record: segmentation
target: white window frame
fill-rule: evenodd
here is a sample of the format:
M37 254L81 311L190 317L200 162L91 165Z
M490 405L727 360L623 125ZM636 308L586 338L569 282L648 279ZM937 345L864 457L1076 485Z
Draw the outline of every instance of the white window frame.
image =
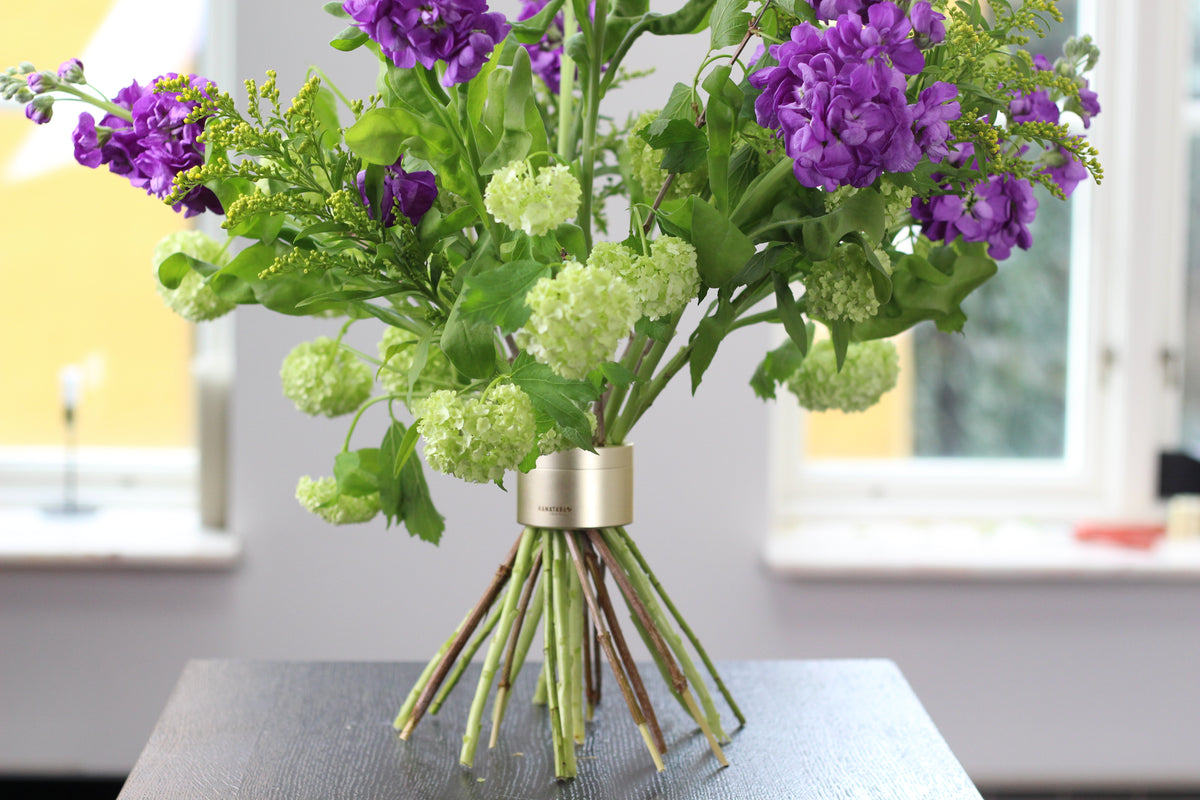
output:
M234 356L233 318L229 316L196 326L192 369L195 445L187 448L79 447L74 459L80 505L94 507L94 512L76 515L46 514L43 510L62 504L66 456L63 446L0 447L0 566L157 566L210 568L234 563L240 554L240 541L226 529L229 415ZM234 0L207 0L207 39L196 70L221 86L234 85L235 28ZM218 221L199 217L199 228L219 237Z
M924 459L806 462L803 457L804 414L784 395L774 404L772 446L772 531L774 540L820 521L958 519L997 521L1024 519L1064 522L1086 519L1151 519L1161 516L1161 505L1155 496L1158 452L1178 438L1181 397L1179 382L1172 380L1170 359L1181 352L1184 309L1187 185L1184 96L1190 49L1189 3L1184 0L1156 0L1154 14L1134 14L1125 3L1097 0L1080 4L1081 28L1092 31L1103 53L1094 80L1104 110L1091 135L1106 169L1103 185L1094 191L1082 189L1072 198L1075 214L1091 224L1076 227L1072 258L1087 255L1085 263L1072 265L1072 309L1067 444L1064 459Z

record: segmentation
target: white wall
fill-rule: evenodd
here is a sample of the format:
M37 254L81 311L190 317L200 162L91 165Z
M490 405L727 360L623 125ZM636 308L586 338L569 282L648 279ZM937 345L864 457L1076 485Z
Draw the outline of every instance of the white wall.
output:
M766 343L763 330L735 334L717 359L696 399L681 384L668 391L638 432L638 534L644 550L717 659L888 656L897 660L973 779L986 784L1200 784L1200 584L1178 583L790 581L773 578L761 565L758 552L765 533L767 413L745 384ZM250 309L238 311L231 523L245 541L245 563L230 572L34 571L0 573L0 772L124 773L134 762L186 658L197 657L424 660L472 603L517 532L510 497L490 488L432 479L434 494L449 523L444 543L437 549L379 525L336 530L317 523L290 500L297 474L326 474L344 431L341 423L315 423L294 411L278 392L278 360L315 325ZM239 13L238 75L254 77L275 66L287 92L312 58L320 60L348 93L367 94L371 78L360 54L343 55L323 48L340 24L321 15L318 2L246 1Z

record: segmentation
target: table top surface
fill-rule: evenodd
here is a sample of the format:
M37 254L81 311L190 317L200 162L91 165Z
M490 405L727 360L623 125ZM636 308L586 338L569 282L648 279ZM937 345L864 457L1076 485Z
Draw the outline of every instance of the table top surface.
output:
M724 748L732 766L720 769L698 729L673 700L651 667L646 680L668 744L665 773L657 773L610 676L585 744L578 748L579 777L566 783L554 780L545 708L530 703L538 670L527 664L515 688L496 750L486 750L489 722L473 770L458 765L461 736L479 667L473 665L437 716L425 718L407 743L393 732L390 721L420 671L421 664L206 660L189 662L118 800L271 800L417 798L424 800L650 799L705 800L826 798L874 800L980 800L977 792L894 663L881 660L725 662L717 666L748 721L741 729L714 692L733 740Z

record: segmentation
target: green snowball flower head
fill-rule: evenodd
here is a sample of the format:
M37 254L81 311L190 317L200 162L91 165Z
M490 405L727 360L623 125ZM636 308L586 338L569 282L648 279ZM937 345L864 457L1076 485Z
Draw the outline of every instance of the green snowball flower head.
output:
M813 411L837 409L847 412L857 412L865 410L876 403L884 393L895 387L899 372L899 358L895 346L888 340L877 340L850 344L842 370L836 369L836 358L831 340L825 339L814 344L796 372L787 381L787 386L797 397L801 406Z
M540 168L535 178L528 161L515 161L495 172L485 191L485 208L496 220L514 230L521 230L530 235L542 235L577 216L581 198L581 190L579 182L565 165L554 165Z
M560 376L571 379L582 379L593 369L610 359L618 344L640 316L640 305L634 292L622 278L606 269L567 261L556 277L540 279L526 294L526 303L532 311L528 321L515 334L518 345L540 362L549 366Z
M418 337L412 332L388 325L378 346L379 357L385 364L378 372L379 382L389 394L405 397L409 390L409 374L416 356ZM454 385L456 374L441 349L430 347L425 365L413 388L418 391L432 385Z
M811 270L805 279L805 284L808 312L811 317L827 321L845 320L855 322L863 322L873 317L878 312L879 306L865 253L858 244L847 243L838 246L828 260L814 262Z
M222 299L205 282L199 273L189 270L175 289L168 288L158 280L158 266L173 254L180 253L222 267L230 261L219 243L200 231L186 230L167 235L156 245L152 259L154 267L156 288L168 307L188 321L199 322L215 319L233 310L235 304Z
M312 341L299 344L284 359L280 375L285 396L293 401L298 409L309 415L334 417L355 411L369 396L374 382L372 370L328 337L319 337Z
M635 259L633 274L628 277L643 304L644 313L652 320L672 315L681 310L692 300L696 298L701 284L695 247L682 239L671 236L661 236L651 244L651 256Z
M531 400L523 390L512 384L498 384L476 398L466 398L450 390L435 391L416 405L418 429L425 440L424 457L432 469L475 483L501 482L507 470L516 469L537 442L536 417Z
M303 476L299 480L296 490L296 498L305 509L334 525L353 524L368 522L381 511L381 500L378 492L369 495L356 497L341 493L334 477L324 477L314 480L308 476Z

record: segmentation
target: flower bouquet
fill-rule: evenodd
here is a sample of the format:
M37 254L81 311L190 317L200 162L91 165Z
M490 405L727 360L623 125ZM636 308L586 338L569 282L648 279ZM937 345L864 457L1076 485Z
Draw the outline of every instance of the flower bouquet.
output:
M632 518L631 431L681 371L695 392L724 337L750 324L778 325L786 337L747 378L756 394L771 399L783 385L808 409L863 410L895 384L899 360L888 338L924 321L958 332L967 320L960 305L1016 247L1029 248L1037 185L1062 200L1100 167L1083 133L1100 106L1085 77L1099 56L1089 37L1071 39L1055 62L1021 48L1061 17L1053 0L688 0L672 13L653 12L647 0L526 0L513 20L488 9L484 0L348 0L325 7L347 27L331 41L338 51L362 50L380 63L376 95L353 101L315 73L285 105L271 72L262 84L248 80L246 105L195 75L165 75L105 97L87 84L82 64L72 58L53 73L23 63L0 76L4 97L24 102L31 121L47 121L60 98L83 100L99 111L80 115L74 138L76 160L88 167L104 166L186 214L221 214L226 243L193 231L168 237L154 255L161 292L189 320L213 319L240 304L257 304L281 314L343 317L341 335L300 344L283 361L282 389L305 414L353 417L330 477L300 479L296 498L331 524L362 523L379 515L436 544L445 527L426 486L422 464L471 482L501 484L515 474L521 532L482 597L430 662L395 718L402 739L439 705L486 642L482 671L465 725L461 763L472 766L491 697L490 745L500 737L511 688L540 628L544 658L535 699L546 705L558 778L576 775L575 747L586 734L605 659L655 766L668 749L616 613L621 600L671 692L723 765L727 735L709 680L741 724L743 717L706 654L626 529ZM605 115L605 95L638 76L623 67L630 50L658 36L707 36L710 55L684 74L657 108L624 122ZM377 353L359 352L342 340L350 326L374 324L380 332ZM351 448L357 424L367 413L387 418L383 440Z

